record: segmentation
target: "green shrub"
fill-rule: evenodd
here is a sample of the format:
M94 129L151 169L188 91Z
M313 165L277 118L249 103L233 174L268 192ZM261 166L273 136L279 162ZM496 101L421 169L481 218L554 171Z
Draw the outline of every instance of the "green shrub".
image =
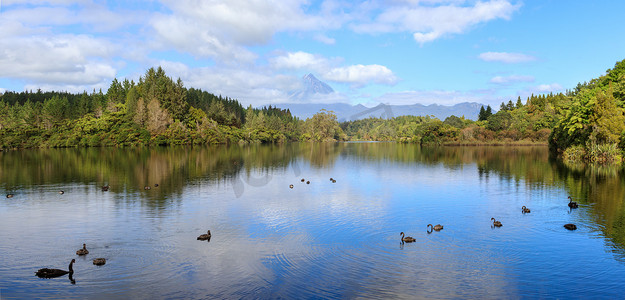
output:
M583 161L586 156L586 152L584 147L579 145L575 145L568 148L563 152L562 156L563 160L573 162L579 162Z

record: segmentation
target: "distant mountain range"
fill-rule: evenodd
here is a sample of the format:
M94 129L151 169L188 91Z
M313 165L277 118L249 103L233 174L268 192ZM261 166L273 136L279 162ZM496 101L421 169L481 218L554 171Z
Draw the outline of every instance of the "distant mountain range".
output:
M362 119L370 117L392 118L393 117L409 115L422 116L432 115L441 120L445 120L449 116L453 115L460 117L464 116L466 119L477 120L478 114L482 104L465 102L450 106L446 106L434 104L430 105L415 104L411 105L390 105L380 104L372 108L366 107L360 104L356 105L351 105L343 103L329 104L297 103L293 103L273 104L272 106L284 109L289 109L292 115L296 116L301 119L305 119L311 117L322 109L332 111L336 114L339 121L346 121Z
M340 121L356 120L371 117L376 117L389 118L407 115L421 116L432 115L441 120L453 115L460 117L464 116L466 119L476 120L482 104L471 102L460 103L452 106L446 106L434 104L430 105L415 104L411 105L390 105L380 104L374 107L368 107L361 105L351 105L344 103L326 104L304 103L320 96L333 94L334 90L327 84L319 80L312 74L308 74L302 77L302 89L289 93L289 98L293 103L272 104L272 106L284 109L289 109L292 115L296 116L301 119L309 118L323 109L334 112Z

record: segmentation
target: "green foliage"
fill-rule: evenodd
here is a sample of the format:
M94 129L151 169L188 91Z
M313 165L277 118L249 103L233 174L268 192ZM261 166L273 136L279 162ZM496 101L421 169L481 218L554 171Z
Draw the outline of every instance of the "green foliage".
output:
M573 93L570 105L562 105L563 117L558 120L549 139L550 147L556 151L566 153L569 148L584 147L586 154L585 159L589 161L605 162L620 161L620 154L625 144L622 139L625 131L625 119L623 107L625 103L625 96L622 92L622 88L625 84L625 60L617 63L613 69L607 70L606 75L578 85Z
M346 136L337 121L337 117L333 112L323 109L311 118L306 120L304 125L305 129L305 133L302 137L303 140L307 140L319 142L335 141L340 140L345 140Z
M579 161L583 161L586 156L586 152L584 147L580 145L576 145L568 148L564 151L562 156L565 161L573 161L571 162Z
M623 114L623 109L617 106L611 89L605 92L598 90L596 97L596 104L593 110L591 124L593 124L592 131L592 139L601 144L611 144L618 143L621 136L625 130L625 117Z
M592 161L618 161L625 146L625 60L619 62L603 76L580 84L565 94L532 95L523 103L519 96L515 105L512 100L502 103L499 111L493 114L491 106L481 107L477 122L450 115L443 122L432 116L402 116L390 119L374 118L338 123L334 112L323 110L304 121L294 118L289 111L270 106L261 108L243 107L238 101L192 88L186 89L180 79L175 81L166 75L162 68L149 69L136 85L133 81L113 79L105 95L100 91L79 93L30 91L18 93L8 91L0 96L0 148L125 146L226 143L276 143L288 141L332 141L355 140L395 141L428 144L539 143L549 142L550 147L571 158Z
M588 142L586 148L587 152L586 153L585 159L590 162L597 163L622 163L622 158L621 151L616 143L611 143L597 144L593 142Z
M465 127L465 121L464 117L460 118L456 116L452 115L448 117L442 122L445 124L456 128L460 128L460 129Z
M510 113L506 110L502 110L492 115L487 118L488 123L487 124L486 128L492 131L497 131L506 130L510 127L511 123L511 118Z
M43 110L42 112L44 120L48 129L56 125L63 120L68 113L69 105L68 99L64 97L54 96L50 99L45 101L43 105Z

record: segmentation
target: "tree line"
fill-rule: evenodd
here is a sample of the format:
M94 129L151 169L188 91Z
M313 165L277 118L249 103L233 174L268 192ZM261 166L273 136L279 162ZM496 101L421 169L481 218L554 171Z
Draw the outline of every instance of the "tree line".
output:
M7 91L0 96L0 149L49 147L140 146L190 144L307 141L321 141L344 140L335 115L331 112L322 111L309 120L300 120L287 110L269 106L260 108L244 107L237 100L192 88L186 88L180 79L175 80L167 76L161 67L149 69L138 81L113 79L106 93L99 91L79 93L30 91L20 92Z
M604 161L620 161L625 147L625 60L617 63L602 76L583 83L564 93L535 95L503 102L496 112L489 106L481 108L476 121L460 116L451 116L442 121L432 116L401 116L389 119L371 118L338 123L334 112L323 110L306 120L301 120L292 115L290 111L270 106L260 108L244 107L237 100L192 88L186 88L181 80L168 77L161 67L149 69L138 81L114 79L106 92L96 91L75 94L64 92L6 92L0 96L0 148L108 146L138 146L186 144L233 143L267 143L297 141L344 141L348 140L393 141L410 143L448 145L497 144L548 144L554 152L569 160Z

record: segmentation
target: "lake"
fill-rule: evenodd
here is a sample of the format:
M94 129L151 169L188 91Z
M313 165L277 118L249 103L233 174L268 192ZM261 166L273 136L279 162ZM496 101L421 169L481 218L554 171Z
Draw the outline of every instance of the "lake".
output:
M394 143L297 143L281 145L220 146L137 149L104 148L27 150L0 153L0 298L150 299L171 298L197 299L210 298L470 298L620 298L625 290L625 175L622 168L566 165L549 157L547 147L452 147L430 148ZM76 259L73 276L44 279L34 276L39 267L67 269L71 259ZM417 239L414 243L400 243L400 231ZM428 233L426 225L444 224L444 230ZM84 257L74 254L85 242L90 253ZM213 235L208 242L195 239L209 229ZM92 265L92 259L103 257L108 261L102 266ZM568 208L568 196L579 203L579 209ZM492 227L492 217L504 223L502 227ZM578 226L571 232L562 226L570 222ZM531 208L531 213L522 214L521 206Z

